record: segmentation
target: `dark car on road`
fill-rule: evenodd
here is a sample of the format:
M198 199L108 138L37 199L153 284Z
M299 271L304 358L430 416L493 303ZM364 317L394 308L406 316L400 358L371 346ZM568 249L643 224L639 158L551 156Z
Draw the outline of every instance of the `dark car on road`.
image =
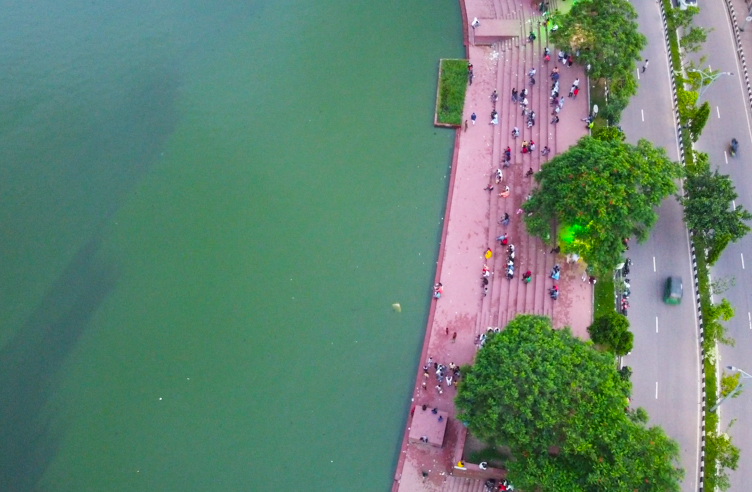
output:
M672 276L667 278L665 285L663 299L666 304L680 304L682 298L683 292L682 281L680 277Z

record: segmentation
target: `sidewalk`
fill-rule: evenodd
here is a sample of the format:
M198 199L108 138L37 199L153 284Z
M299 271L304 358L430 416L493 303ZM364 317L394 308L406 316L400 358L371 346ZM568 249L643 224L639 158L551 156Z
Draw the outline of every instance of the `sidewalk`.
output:
M576 335L584 337L592 316L592 287L581 279L584 269L582 264L568 265L563 257L558 257L538 239L527 236L521 214L516 213L534 185L532 178L524 176L528 169L539 170L544 161L572 145L587 132L581 119L588 114L586 77L581 67L560 65L560 90L565 100L558 125L551 124L552 108L549 104L551 81L548 75L556 64L556 51L551 45L552 59L546 66L542 57L548 33L539 25L538 13L531 5L521 6L506 0L461 0L464 19L519 19L522 33L536 32L537 40L531 43L518 39L487 46L466 45L468 57L474 68L474 80L466 95L464 119L470 123L473 111L477 116L476 124L457 131L444 230L438 261L436 281L443 283L443 294L439 300L433 300L407 424L393 485L392 492L482 490L484 480L476 478L484 473L469 463L465 470L453 470L454 465L461 459L465 436L465 427L455 420L454 398L457 388L442 381L440 395L433 367L425 378L423 367L429 357L442 365L471 363L477 349L475 338L490 327L502 328L518 313L533 313L552 317L555 327L570 326ZM421 412L422 404L448 412L443 448L407 442L413 412ZM529 89L529 107L537 114L535 126L528 130L520 107L510 100L511 88ZM515 244L515 274L512 280L505 278L506 250L495 238L504 233L508 234L510 244ZM557 284L561 292L559 300L553 301L547 292L555 283L549 276L550 268L559 263L563 272ZM498 125L490 124L493 107L490 96L495 88L498 92ZM566 98L569 88L575 78L579 78L582 91L577 99ZM483 294L482 271L484 264L493 272L489 279L487 295ZM528 155L520 152L522 140L535 141L537 149ZM492 182L497 168L502 168L503 180L490 191L483 190ZM511 167L503 168L500 163L507 145L512 149ZM532 67L537 70L535 86L528 85L527 73ZM521 281L522 274L529 270L533 273L529 285ZM511 217L507 228L499 223L505 212ZM520 137L514 140L510 134L513 127L520 128ZM509 185L510 195L503 199L498 192ZM552 151L546 158L539 153L545 145ZM488 247L494 252L490 260L483 257ZM499 470L489 470L485 474L499 474ZM474 478L459 478L465 472Z

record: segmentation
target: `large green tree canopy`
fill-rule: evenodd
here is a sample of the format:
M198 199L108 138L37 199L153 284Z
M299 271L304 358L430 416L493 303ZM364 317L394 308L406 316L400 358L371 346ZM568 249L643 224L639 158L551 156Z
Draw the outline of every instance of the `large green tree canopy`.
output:
M720 253L729 241L734 242L740 239L749 232L751 228L744 222L752 219L752 215L740 205L732 205L737 196L733 183L728 175L722 175L716 170L711 172L708 154L695 152L694 165L688 173L685 183L685 196L681 201L684 207L685 220L689 228L704 238L711 251L711 257L716 258Z
M507 463L510 478L521 490L566 491L678 491L682 472L675 464L678 458L678 446L657 427L646 428L645 411L625 412L630 385L615 369L612 356L599 353L589 344L573 337L568 329L553 331L548 318L527 315L514 318L502 332L489 337L460 384L456 401L459 417L474 435L487 442L508 445L515 458Z
M640 54L646 43L646 38L638 30L636 11L628 0L578 0L568 13L554 18L559 28L552 33L553 44L577 54L577 61L583 65L592 65L589 74L592 79L604 78L610 79L630 77L635 68L635 61L640 59Z
M522 207L528 214L525 219L529 232L548 241L552 223L566 228L571 235L571 240L561 244L564 251L579 254L598 273L608 272L619 263L624 249L622 242L625 238L636 237L638 241L644 241L658 217L654 209L668 195L676 191L675 179L681 176L682 170L679 164L670 160L662 148L655 148L644 138L635 145L625 143L611 132L604 132L601 138L583 137L577 144L542 166L541 171L534 176L539 185Z

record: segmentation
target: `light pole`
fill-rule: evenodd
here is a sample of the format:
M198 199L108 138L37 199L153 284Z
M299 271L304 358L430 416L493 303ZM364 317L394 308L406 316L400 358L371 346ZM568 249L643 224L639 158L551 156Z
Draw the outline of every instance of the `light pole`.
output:
M692 72L700 74L701 79L701 85L702 89L698 97L698 99L702 96L712 83L723 75L728 75L733 76L734 74L730 72L711 72L709 75L703 71L694 69L689 69L688 72ZM705 80L709 80L706 86L705 84Z
M748 14L745 18L745 21L743 25L740 29L740 31L744 31L746 26L747 22L752 21L752 15L751 17L749 11Z
M727 366L727 370L739 372L741 375L741 380L737 384L733 390L726 396L722 398L717 402L715 406L710 409L709 412L714 412L725 400L734 396L743 386L742 380L747 379L752 379L752 375L751 375L740 369L733 366Z

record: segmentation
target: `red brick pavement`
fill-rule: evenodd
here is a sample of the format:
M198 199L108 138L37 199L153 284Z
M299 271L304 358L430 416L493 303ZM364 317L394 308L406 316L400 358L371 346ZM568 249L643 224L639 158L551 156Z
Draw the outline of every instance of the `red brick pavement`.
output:
M530 6L516 4L509 0L462 0L466 40L468 22L475 18L520 18L525 34L534 29L538 37L535 42L507 41L490 46L467 46L467 54L474 67L474 82L468 89L465 105L465 117L469 124L468 130L457 130L447 206L436 277L444 289L441 299L432 301L422 355L417 374L411 409L424 404L449 412L445 443L441 449L421 444L408 444L405 432L392 490L401 492L426 491L482 491L482 481L450 476L454 464L461 456L465 428L454 419L453 399L457 389L442 382L442 395L437 391L435 377L424 378L422 367L428 358L445 365L471 363L476 351L475 337L490 327L502 327L518 313L535 313L552 317L556 327L569 325L577 335L585 337L592 315L592 288L581 279L585 267L580 264L567 265L565 259L552 254L539 240L526 234L521 215L516 213L534 183L523 175L531 167L537 171L545 160L539 151L545 146L551 147L550 157L574 144L586 131L582 118L588 114L587 82L581 66L560 67L560 92L566 94L573 80L579 77L583 91L577 100L566 97L558 125L551 124L550 81L548 74L556 63L556 50L551 46L553 60L546 66L542 55L548 33L538 25L537 12ZM530 106L537 114L535 127L527 129L519 106L510 102L510 91L528 87ZM515 278L510 281L504 277L506 254L495 238L506 231L516 248ZM503 169L503 180L492 192L484 191L500 164L506 146L512 147L512 166ZM559 301L552 301L546 292L555 282L547 275L556 262L562 265ZM490 124L491 103L490 95L495 88L498 92L499 125ZM484 297L480 274L485 263L494 272L488 285L488 292ZM521 141L536 141L537 150L530 154L520 154ZM527 85L527 73L532 67L538 71L534 87ZM521 274L528 270L532 272L532 281L527 285L521 281ZM511 224L504 228L499 222L505 212L511 216ZM509 186L511 193L506 199L498 196L499 188ZM511 129L516 126L522 131L519 139L511 139ZM483 254L489 246L494 255L488 261ZM470 114L477 113L476 125L470 124Z

